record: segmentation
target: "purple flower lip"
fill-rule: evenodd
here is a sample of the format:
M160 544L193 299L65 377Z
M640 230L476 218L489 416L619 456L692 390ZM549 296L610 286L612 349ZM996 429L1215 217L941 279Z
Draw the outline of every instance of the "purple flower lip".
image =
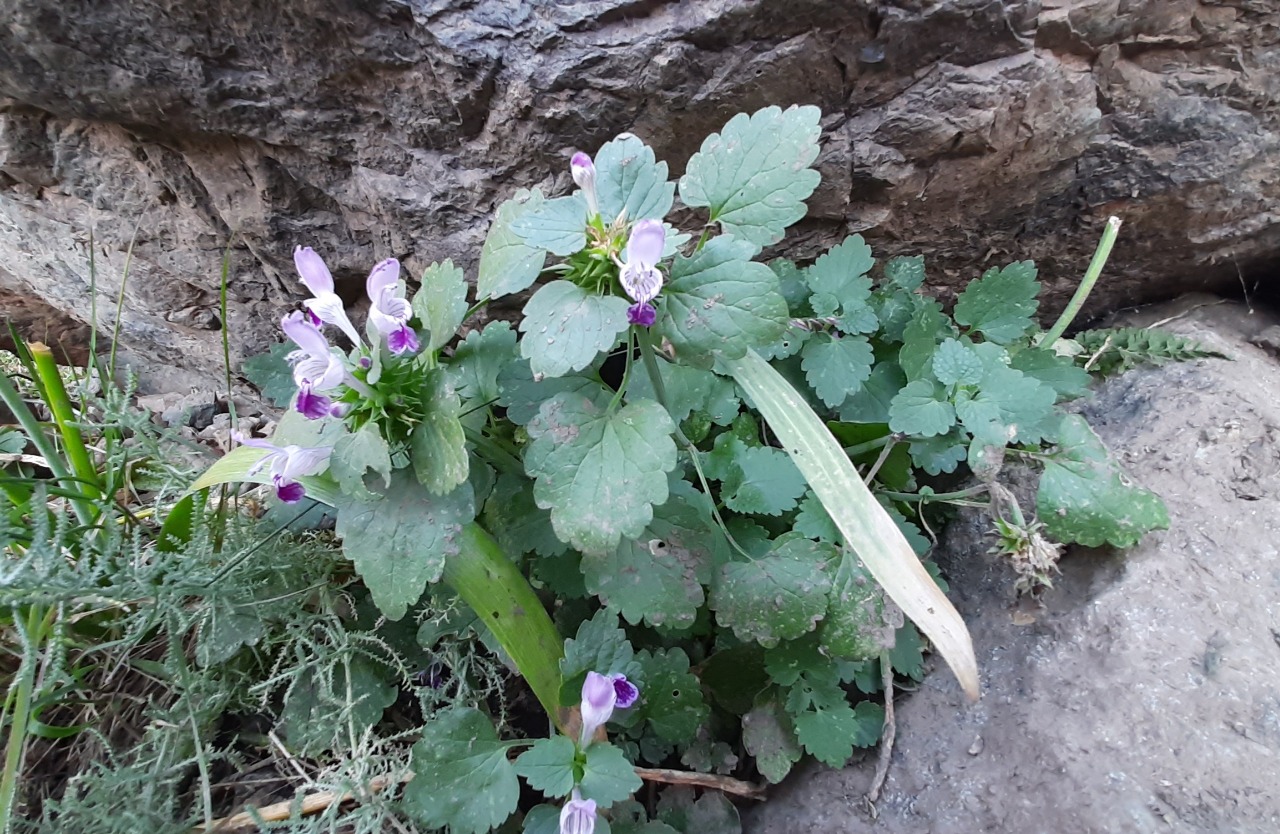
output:
M596 824L597 806L596 801L582 798L578 789L574 788L571 797L562 808L559 825L559 834L593 834Z
M367 279L366 289L372 304L368 317L377 330L387 339L388 347L396 356L419 349L416 335L406 326L413 313L411 305L402 295L402 288L399 281L400 263L393 257L376 265Z
M301 386L297 395L296 410L310 420L321 419L331 414L333 404L331 399L323 395L314 393L309 383Z
M656 310L652 305L647 302L639 302L627 308L627 316L629 324L648 327L653 325L656 321Z
M305 495L305 489L297 479L317 474L327 468L333 447L300 447L295 445L279 446L265 440L253 439L235 431L233 438L244 445L266 450L266 454L248 470L248 474L253 475L267 468L279 499L286 503L295 503Z
M590 670L583 685L580 711L582 718L582 730L580 742L583 747L590 745L598 728L607 723L616 708L627 708L634 704L640 695L638 689L621 674L602 675Z

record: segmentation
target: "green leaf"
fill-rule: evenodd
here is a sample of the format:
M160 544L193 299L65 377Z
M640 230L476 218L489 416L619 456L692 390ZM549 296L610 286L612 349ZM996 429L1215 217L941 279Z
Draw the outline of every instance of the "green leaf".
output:
M763 650L756 644L740 644L730 648L717 651L701 663L699 675L702 683L707 687L717 705L735 715L743 715L751 710L758 695L770 684L762 664Z
M924 674L924 666L923 643L920 633L912 623L906 622L900 627L895 635L893 648L890 653L891 665L896 672L920 681Z
M954 472L959 462L966 459L966 445L962 440L960 431L953 431L939 436L912 439L909 444L910 456L915 465L931 475L936 475Z
M485 402L498 398L500 391L498 380L501 372L507 365L518 361L516 349L516 335L508 321L492 321L482 330L473 330L457 346L448 367L459 394L464 400L479 400Z
M587 206L580 194L545 201L522 212L512 220L509 228L526 246L546 250L555 255L563 257L579 252L586 246Z
M1105 447L1082 417L1072 414L1064 419L1061 425L1058 450L1046 461L1037 496L1037 512L1050 538L1065 543L1073 542L1093 547L1109 544L1118 547L1129 547L1137 543L1146 532L1168 528L1169 520L1168 511L1159 496L1133 483L1110 457Z
M716 425L727 425L740 411L740 402L733 381L707 370L687 365L670 363L661 358L654 357L665 387L667 409L674 422L681 423L694 411L704 412ZM627 392L628 400L641 399L657 399L648 373L633 371Z
M805 202L821 180L819 174L810 168L819 153L820 110L814 106L791 107L784 111L775 106L763 109L750 116L742 113L732 118L719 134L711 134L689 161L680 183L680 199L690 207L709 207L711 222L720 222L724 231L750 242L758 249L781 240L786 228L806 214Z
M786 301L792 315L800 317L808 317L814 314L808 302L812 293L804 273L791 260L778 258L769 262L769 267L778 276L780 291Z
M595 743L586 748L583 774L579 787L584 798L593 800L604 809L617 802L630 798L644 784L620 749L610 744Z
M344 495L338 495L336 532L344 542L344 551L368 587L375 603L388 619L397 620L420 598L427 583L439 581L446 557L458 554L458 540L463 526L474 518L474 503L470 484L464 483L448 495L432 497L419 487L415 479L406 470L396 470L387 489L374 490L382 497L370 502Z
M469 459L463 427L459 417L460 403L445 369L437 368L426 373L425 387L429 393L429 401L419 423L414 427L410 442L410 457L418 480L432 495L445 495L467 480L469 471Z
M693 787L673 786L664 790L657 806L657 813L662 822L685 834L741 834L742 827L737 808L719 791L707 791L695 800Z
M533 496L533 483L517 474L504 472L500 475L484 507L485 526L500 543L504 551L513 556L531 552L543 557L553 557L565 552L568 548L555 534L548 512L538 507Z
M774 784L781 782L801 758L802 750L795 736L794 724L775 694L759 702L742 720L743 740L744 747L755 760L757 768L765 779Z
M643 620L651 625L681 628L691 625L705 599L703 586L711 581L721 537L711 526L695 502L703 497L685 481L677 481L677 488L666 503L656 509L654 519L637 539L623 539L613 552L584 555L581 565L587 589L619 612L632 625Z
M1030 443L1040 440L1055 414L1056 393L1048 386L1042 384L1018 371L999 363L989 363L977 394L969 399L956 398L956 414L970 432L983 435L988 439L997 434L1005 438L1006 442ZM993 432L987 424L995 424L997 429Z
M644 671L645 689L641 692L642 704L641 714L659 738L677 745L687 745L694 737L698 729L711 713L703 698L699 680L690 670L689 659L683 649L673 648L653 652L641 651L636 657Z
M601 147L595 157L596 178L598 206L606 227L624 212L628 223L644 219L663 219L670 210L673 202L675 184L668 181L668 165L664 162L656 162L654 151L633 134L623 134Z
M808 538L838 545L842 540L839 530L821 502L810 490L800 503L800 509L793 523L793 529Z
M506 416L514 424L524 426L536 417L542 404L562 393L578 394L590 398L602 407L609 402L613 392L607 391L599 380L594 368L581 375L573 374L561 377L548 377L535 381L528 362L518 358L502 368L498 377L499 397L498 404L507 409Z
M792 538L782 543L766 557L748 562L733 562L724 567L713 589L711 605L721 624L732 629L740 640L758 642L766 647L775 645L782 639L793 639L813 630L826 611L834 550L831 546L801 538Z
M255 605L247 600L234 601L218 597L207 606L208 618L200 623L196 655L196 660L201 667L206 668L224 663L232 658L241 648L257 644L266 635L266 629Z
M1089 372L1080 367L1076 366L1072 358L1058 355L1051 350L1037 349L1024 349L1012 356L1011 367L1052 388L1057 394L1058 400L1068 400L1077 398L1087 393L1091 379Z
M575 772L577 747L572 740L564 736L555 736L536 740L532 747L521 754L514 762L515 772L526 780L531 787L549 797L567 796L575 785Z
M280 343L271 346L267 352L253 356L245 360L241 367L241 374L258 389L260 393L278 407L288 407L297 389L291 367L285 358L297 348L291 343Z
M434 352L448 343L456 333L466 314L468 307L466 300L467 284L462 270L454 265L450 259L441 263L434 263L425 270L422 276L420 288L413 298L412 305L415 316L429 329L429 340L424 350Z
M870 377L874 360L872 348L866 338L857 336L834 338L830 334L818 333L808 340L802 352L802 365L809 383L822 401L830 408L838 408L849 395L859 390L863 383Z
M944 385L977 385L984 377L985 371L982 361L976 353L955 339L947 339L939 345L933 357L932 366L933 373L937 380Z
M874 659L894 646L895 632L903 623L902 612L892 603L853 554L845 550L834 576L827 615L821 627L820 637L824 655L836 659L857 661Z
M762 514L776 516L795 507L806 486L804 478L786 453L770 447L744 445L739 441L735 447L732 468L723 480L722 489L725 504L737 512Z
M826 708L808 711L794 717L797 738L809 754L830 767L837 768L843 767L852 755L854 747L866 747L874 745L879 738L883 725L883 706L869 702L861 702L855 710L845 703Z
M380 721L385 709L395 703L399 690L389 679L389 669L361 656L352 656L346 663L336 662L325 678L315 669L306 669L287 692L280 720L289 742L299 754L316 755L326 750L338 749L347 742L348 722L359 735Z
M365 478L369 470L382 477L383 487L389 486L392 472L392 464L388 447L374 423L368 423L355 433L343 435L336 443L330 458L329 467L330 474L335 478L343 492L349 496L370 499L377 497L365 487Z
M904 373L895 361L886 359L879 362L872 368L870 374L861 387L847 398L840 407L839 417L841 422L862 423L888 423L890 403L907 381Z
M429 828L448 828L454 834L483 834L500 825L517 809L520 788L515 769L507 759L507 752L513 743L500 741L490 719L475 709L455 707L438 713L423 726L421 740L414 745L412 764L414 777L404 788L404 806L411 816Z
M544 285L527 302L519 328L524 335L521 341L521 355L530 361L531 370L535 376L560 377L571 371L579 371L591 364L600 353L612 349L629 326L626 317L627 301L622 298L592 294L571 282L560 280Z
M947 433L955 423L956 416L954 406L945 399L945 394L936 383L928 379L917 379L903 387L894 398L889 409L889 425L894 432L921 437L930 437Z
M885 266L884 273L885 279L892 285L907 292L913 292L922 286L925 280L924 256L899 256L891 259Z
M958 323L984 335L987 340L1000 344L1009 344L1023 337L1034 325L1034 315L1038 307L1039 284L1036 278L1036 269L1032 261L1014 262L1002 269L990 268L981 278L970 283L957 299L953 315Z
M871 250L860 235L852 235L819 258L805 270L805 277L813 293L809 303L818 317L839 316L839 329L846 333L873 333L877 327L877 318L869 302L871 293L871 279L865 276L875 263Z
M556 534L581 551L598 553L614 549L622 537L638 538L653 518L652 506L664 504L669 494L666 473L676 466L676 447L670 436L675 427L665 409L654 401L633 401L610 415L585 397L563 394L543 404L538 417L527 426L532 441L525 454L526 470L536 479L535 498L540 507L549 508Z
M755 250L749 243L726 236L718 236L691 257L676 256L671 267L671 279L665 288L657 326L658 336L669 340L682 361L707 364L714 355L738 357L753 347L767 345L781 336L790 321L786 303L778 289L777 277L767 266L749 260Z
M954 329L936 301L929 300L919 304L903 332L903 344L898 356L899 365L911 381L929 376L939 342L954 334Z
M563 704L579 703L581 690L587 671L595 671L602 675L623 674L639 688L643 683L642 671L624 631L619 626L617 613L608 609L601 609L590 619L581 623L574 638L565 640L564 656L559 667L564 681Z
M547 253L541 248L529 245L513 231L512 224L526 215L537 211L543 203L543 196L537 188L531 191L522 189L499 207L481 250L477 283L477 298L492 299L525 290L534 283L541 272Z

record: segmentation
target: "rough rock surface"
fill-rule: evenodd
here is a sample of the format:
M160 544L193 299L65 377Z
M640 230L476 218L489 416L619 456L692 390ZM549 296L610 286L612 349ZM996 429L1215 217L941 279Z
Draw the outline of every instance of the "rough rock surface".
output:
M882 254L928 252L933 285L944 295L991 264L1029 257L1040 263L1053 306L1073 288L1108 213L1129 223L1113 260L1115 280L1094 296L1094 310L1245 279L1280 254L1280 8L1270 0L1005 0L788 1L528 0L231 0L103 3L75 0L0 0L0 286L88 322L92 286L99 292L99 320L110 327L127 262L120 340L161 389L166 367L222 377L222 327L227 326L234 365L275 339L275 321L300 295L289 257L294 244L311 243L328 256L347 295L355 299L370 265L391 254L407 260L413 272L444 256L471 266L494 206L518 186L568 187L567 156L630 129L652 143L678 174L700 140L734 113L770 104L815 103L826 112L822 185L791 253L805 258L851 231L864 232ZM218 308L224 264L229 278L227 322Z
M994 832L1254 832L1280 830L1280 491L1280 370L1273 343L1278 317L1219 302L1204 306L1203 296L1142 314L1140 325L1183 314L1166 327L1193 336L1233 357L1131 372L1107 383L1084 409L1092 424L1136 479L1165 498L1172 526L1125 553L1094 551L1069 553L1062 564L1064 574L1041 610L1014 605L1012 571L986 552L985 523L973 517L952 527L942 557L957 604L972 628L985 692L979 704L968 706L944 666L898 704L898 740L874 823L864 800L876 762L864 760L841 771L810 768L749 816L749 834L868 832L926 834Z

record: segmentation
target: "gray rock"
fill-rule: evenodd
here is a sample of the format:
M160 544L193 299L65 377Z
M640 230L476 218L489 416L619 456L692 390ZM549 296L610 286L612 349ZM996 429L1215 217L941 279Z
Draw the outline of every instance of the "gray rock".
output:
M969 706L941 663L916 692L898 701L897 743L873 824L865 799L875 766L874 755L841 771L811 767L747 817L750 834L797 831L938 834L985 832L1255 832L1280 830L1280 495L1280 368L1273 357L1250 342L1278 321L1275 316L1201 298L1147 312L1131 324L1145 325L1174 316L1167 325L1233 357L1235 361L1205 360L1131 372L1106 383L1084 409L1092 424L1135 478L1168 503L1172 526L1127 552L1072 551L1062 561L1063 575L1041 609L1014 602L1012 570L987 552L986 522L971 514L950 528L941 556L956 603L972 630L984 687L981 702Z
M1060 306L1081 274L1107 214L1120 214L1128 223L1093 311L1200 287L1247 282L1280 248L1274 189L1280 157L1275 101L1280 84L1280 9L1265 0L1212 4L1183 0L917 0L890 2L727 0L688 3L408 0L108 3L0 0L0 274L0 290L33 298L81 323L96 314L152 388L172 389L223 378L222 329L227 328L233 367L277 338L277 320L301 295L289 255L295 244L312 244L331 261L342 293L354 301L371 264L393 254L417 271L447 256L471 270L493 208L519 186L569 187L567 156L630 129L652 144L678 175L701 139L737 112L771 104L816 103L826 114L821 186L788 254L808 258L852 231L865 232L881 255L927 252L932 286L944 297L988 266L1029 257L1041 264L1049 308ZM223 268L229 278L226 321L218 307Z

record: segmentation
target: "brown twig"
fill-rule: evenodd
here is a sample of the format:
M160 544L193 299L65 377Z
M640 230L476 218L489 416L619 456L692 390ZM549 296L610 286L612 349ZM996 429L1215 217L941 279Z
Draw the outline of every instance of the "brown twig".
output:
M892 748L896 733L896 725L894 717L893 682L893 672L888 653L882 653L881 658L882 675L885 694L885 711L882 735L876 771L866 799L872 804L877 800L886 779L892 753Z
M765 799L765 786L714 774L710 774L662 769L635 767L635 773L646 781L717 789L723 792L746 798L761 800Z
M273 822L288 820L294 815L306 816L322 812L333 805L356 799L354 793L325 791L300 797L261 808L252 813L247 811L212 821L210 829L199 827L193 830L193 834L208 832L226 833L255 827L258 820ZM763 786L719 775L636 767L635 773L646 781L717 789L726 793L752 799L763 800L765 791ZM368 786L368 793L378 793L393 785L407 782L414 777L410 771L396 777L384 776L373 779Z

